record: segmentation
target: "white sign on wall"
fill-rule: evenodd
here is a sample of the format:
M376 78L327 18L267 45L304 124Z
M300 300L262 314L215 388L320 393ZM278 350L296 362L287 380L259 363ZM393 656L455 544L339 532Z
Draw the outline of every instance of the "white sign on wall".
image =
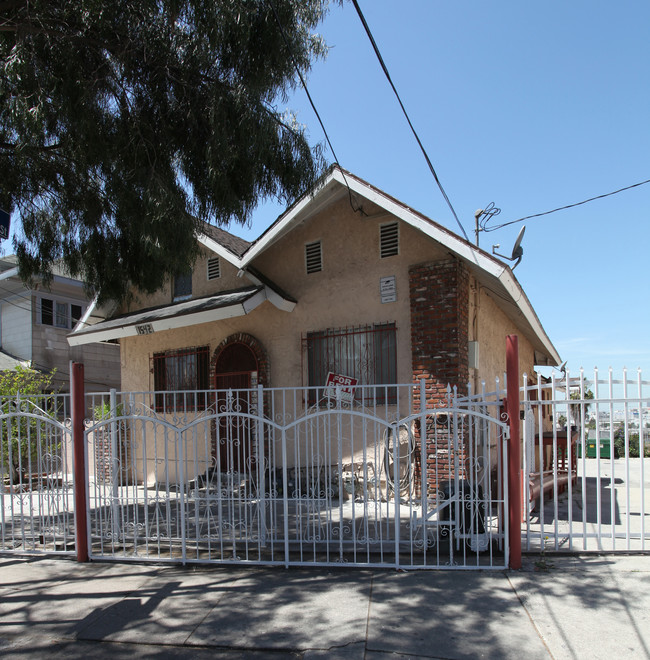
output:
M396 276L389 276L380 278L380 289L381 303L388 303L397 301L396 288Z

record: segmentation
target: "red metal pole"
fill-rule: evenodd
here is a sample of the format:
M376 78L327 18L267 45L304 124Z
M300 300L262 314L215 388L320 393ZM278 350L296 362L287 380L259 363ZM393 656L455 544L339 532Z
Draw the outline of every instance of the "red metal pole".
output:
M509 565L511 569L521 569L521 530L522 508L521 481L521 462L519 404L519 370L518 339L517 335L508 335L506 339L507 407L509 421L510 435L508 447L508 483L509 505Z
M72 417L73 454L74 462L74 490L77 562L87 562L89 558L88 547L87 512L84 422L85 413L84 390L84 365L80 363L70 362Z

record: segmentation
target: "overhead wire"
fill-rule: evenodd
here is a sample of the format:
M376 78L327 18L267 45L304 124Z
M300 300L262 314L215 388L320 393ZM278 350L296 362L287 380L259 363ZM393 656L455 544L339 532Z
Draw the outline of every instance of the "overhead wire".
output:
M315 115L320 125L335 162L341 168L340 162L337 156L324 124L309 91L303 75L297 62L276 8L273 0L266 0L272 11L279 28L283 40L289 54L295 70L299 78L308 100ZM348 191L350 205L355 212L360 212L365 215L362 208L354 205L352 197L352 192L344 172L341 172Z
M486 223L481 225L483 231L488 232L495 231L504 227L534 218L540 217L571 208L573 208L590 202L610 196L650 183L650 179L648 179L611 192L605 193L576 203L570 204L544 212L530 215L511 221L503 223L493 227L488 228L486 225L490 218L487 218Z
M433 177L441 193L452 213L465 239L469 242L468 236L448 196L441 183L433 165L414 127L396 88L392 80L385 63L370 29L357 0L352 0L353 3L383 71L397 99L410 128L418 144Z

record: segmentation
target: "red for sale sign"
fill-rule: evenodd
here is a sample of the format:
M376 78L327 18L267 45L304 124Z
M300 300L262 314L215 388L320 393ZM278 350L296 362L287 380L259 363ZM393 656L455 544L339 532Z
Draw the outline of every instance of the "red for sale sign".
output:
M339 397L344 401L350 402L353 400L356 387L358 384L358 379L343 375L329 372L327 376L324 396L330 398L337 398L337 391Z

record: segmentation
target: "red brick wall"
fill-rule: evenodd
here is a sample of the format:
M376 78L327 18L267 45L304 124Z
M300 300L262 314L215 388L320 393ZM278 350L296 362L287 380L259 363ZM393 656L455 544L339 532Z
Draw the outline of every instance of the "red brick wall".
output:
M210 367L210 382L214 384L216 377L216 366L219 356L224 349L234 343L240 343L249 347L255 356L258 366L258 383L266 387L270 387L270 375L269 362L267 354L260 342L254 337L246 333L236 333L223 340L217 347L213 354Z
M457 386L459 395L465 394L469 376L468 355L469 275L463 264L454 258L442 261L412 266L409 271L411 318L412 375L415 386L414 399L415 410L420 410L420 380L425 379L425 394L427 408L446 406L447 386ZM435 424L433 417L429 417L427 425L427 480L429 493L434 494L442 482L451 478L454 457L449 452L449 435L444 424ZM461 447L460 464L464 464L464 452ZM418 442L421 435L420 429L415 429Z
M270 369L268 355L261 342L251 335L244 333L236 333L223 340L214 351L210 367L210 376L211 382L216 388L216 368L219 357L225 348L236 343L243 344L251 350L257 363L258 383L264 387L270 387ZM218 435L216 425L213 421L212 428L212 456L216 466L217 452L222 451L221 461L223 472L230 468L241 472L246 467L251 470L249 459L255 460L257 452L257 446L249 446L250 436L247 442L240 444L238 449L231 448L230 453L222 446L218 446ZM221 438L220 444L233 441L228 439L233 430L221 429L227 435ZM262 403L264 410L268 415L268 403L265 399ZM238 438L238 431L234 429L234 437ZM255 395L250 393L251 400L255 400ZM244 399L248 399L245 394ZM242 434L245 438L247 434Z

